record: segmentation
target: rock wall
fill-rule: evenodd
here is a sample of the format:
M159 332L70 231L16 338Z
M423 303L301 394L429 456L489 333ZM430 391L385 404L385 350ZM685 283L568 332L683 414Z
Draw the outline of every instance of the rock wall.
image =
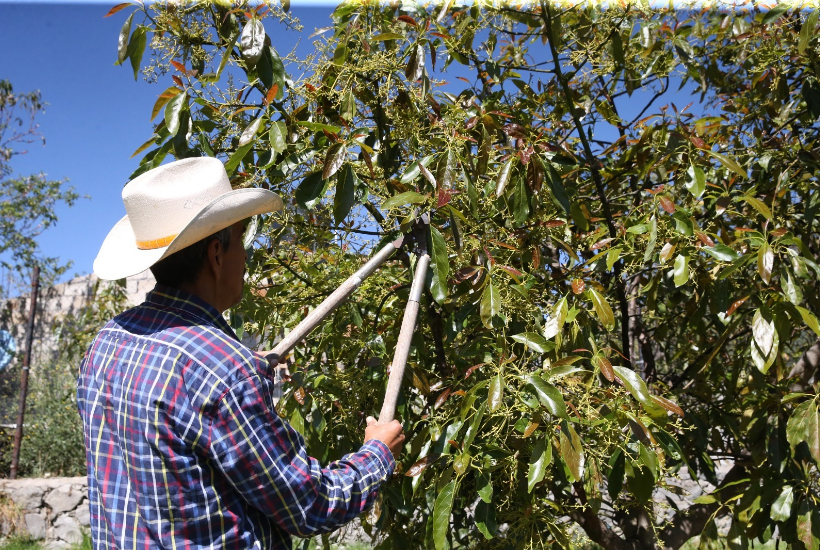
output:
M0 508L0 528L3 536L28 534L31 539L45 541L45 548L51 550L71 548L83 542L83 532L88 532L90 521L87 493L87 479L83 476L69 478L35 478L12 480L0 480L0 501L5 501Z

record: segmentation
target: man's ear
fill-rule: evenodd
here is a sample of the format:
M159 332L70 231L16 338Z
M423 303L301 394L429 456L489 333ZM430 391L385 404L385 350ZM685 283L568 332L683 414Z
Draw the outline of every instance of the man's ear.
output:
M224 249L219 239L214 238L208 243L207 250L207 257L208 265L215 278L218 278L221 273L221 270L224 264Z

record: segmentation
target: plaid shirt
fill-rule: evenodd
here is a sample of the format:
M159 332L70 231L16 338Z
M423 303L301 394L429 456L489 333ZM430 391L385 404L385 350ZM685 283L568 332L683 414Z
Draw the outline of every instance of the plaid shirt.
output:
M158 285L142 304L111 320L94 339L81 365L78 383L78 407L83 420L87 459L92 536L95 549L291 548L291 535L305 537L334 530L366 510L373 503L380 485L392 474L395 464L389 449L380 441L370 440L361 449L324 468L307 455L303 437L277 415L273 407L274 373L265 359L241 345L233 331L215 309L193 295Z

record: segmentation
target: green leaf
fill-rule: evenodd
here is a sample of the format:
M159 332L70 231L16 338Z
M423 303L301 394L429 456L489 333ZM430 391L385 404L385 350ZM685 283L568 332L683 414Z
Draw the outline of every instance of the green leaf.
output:
M486 471L482 471L477 474L476 479L477 492L482 501L486 503L492 503L493 487L490 473Z
M775 22L789 9L784 6L776 6L764 13L761 23L763 25L767 25Z
M758 250L757 262L758 272L762 280L767 284L769 284L774 262L774 256L772 248L768 243L764 243Z
M510 179L513 164L516 159L516 156L511 156L509 160L505 163L499 171L497 179L496 192L496 197L500 197L503 193Z
M786 485L781 491L771 508L770 518L774 521L787 521L791 516L791 511L794 499L793 488L792 486Z
M446 299L448 292L449 258L446 243L442 235L435 227L431 226L431 257L432 277L430 290L436 302L443 304Z
M801 501L797 511L797 521L796 525L798 537L803 544L806 550L818 550L820 547L820 519L816 505L812 498L806 498Z
M528 475L528 492L531 493L536 484L540 482L544 479L547 468L552 461L552 446L548 441L548 437L543 437L536 442L529 462Z
M403 39L404 35L398 33L392 32L385 32L370 38L370 41L376 42L381 41L396 40Z
M323 171L323 178L328 179L337 172L344 162L346 155L346 148L343 143L334 143L329 149L325 159Z
M307 175L298 186L295 192L295 196L297 203L309 210L311 209L320 201L327 189L328 181L323 179L321 171L316 171Z
M355 99L351 88L343 95L340 106L340 114L342 118L348 121L352 121L356 114L356 106Z
M780 278L782 291L791 304L798 305L803 301L803 294L801 289L801 285L796 282L791 270L784 270L784 274Z
M657 218L653 215L650 221L650 236L646 246L643 259L644 263L648 262L652 259L653 253L657 243ZM612 265L610 265L608 255L607 260L608 269L612 269Z
M435 178L439 186L448 189L452 187L454 182L457 165L457 160L456 156L452 150L448 149L440 158L437 165L437 170Z
M490 500L483 500L477 503L475 511L475 519L477 527L484 537L488 540L493 538L497 531L497 525L495 517L495 509Z
M746 171L736 162L728 157L722 154L714 152L709 149L701 149L706 153L718 160L722 165L731 171L744 178L748 179L748 175Z
M691 220L689 215L683 213L682 211L678 210L672 217L675 223L675 230L680 233L686 236L692 236L694 232L694 228Z
M261 117L252 121L245 129L240 136L238 144L240 147L252 142L255 139L262 122L263 122Z
M625 457L624 452L619 448L609 460L610 472L607 477L608 485L608 493L613 501L615 500L620 493L623 487L625 471Z
M684 254L679 254L676 258L673 269L673 275L675 286L679 287L685 284L689 278L689 269L688 265L689 261L689 256Z
M802 403L796 407L788 421L786 430L787 440L793 448L802 442L806 443L811 454L817 463L820 464L820 419L818 419L818 409L814 400L809 400Z
M499 314L501 303L500 294L497 288L493 283L492 280L489 280L482 294L480 302L480 315L482 322L486 328L492 329L492 318Z
M659 406L652 398L644 381L639 374L627 368L618 366L613 366L617 376L620 378L626 388L651 416L665 416L666 410Z
M127 50L127 54L130 58L131 63L134 74L135 81L137 80L137 76L139 71L147 40L147 28L139 26L132 34Z
M571 207L568 195L564 186L563 185L561 177L549 161L544 161L545 177L546 182L551 191L554 202L563 209L567 216L571 216Z
M650 226L647 224L636 224L626 229L626 232L632 234L643 234L649 231Z
M339 171L337 174L336 193L335 191L333 214L335 223L339 224L346 218L355 202L355 189L357 182L357 177L351 165L347 164L344 170ZM324 178L327 167L327 164L323 173Z
M818 337L820 337L820 324L817 319L812 312L807 309L800 306L795 305L795 307L801 316L805 324L815 332Z
M775 328L774 323L765 319L762 314L759 308L754 315L752 325L752 330L755 342L765 357L767 357L771 354L774 341Z
M230 177L235 171L244 157L246 156L249 150L253 147L253 143L249 143L241 147L238 147L234 153L232 153L228 160L225 164L225 170Z
M116 65L120 65L126 59L128 50L128 40L132 22L135 12L132 12L123 25L118 38L118 52Z
M385 200L382 205L383 209L389 210L389 209L410 204L419 204L425 202L427 198L425 196L413 191L407 191L391 197Z
M730 247L721 243L716 243L714 247L705 246L700 249L720 261L731 262L739 258L739 255Z
M599 320L603 324L607 330L612 330L615 324L614 313L604 297L596 290L590 287L587 291L593 303L594 309Z
M287 132L286 121L276 121L271 123L269 134L269 142L272 149L277 153L281 153L287 149L287 144L286 140Z
M256 64L256 70L259 76L266 89L270 90L274 84L277 86L277 92L273 99L278 101L284 97L284 91L286 87L286 74L284 66L280 58L273 47L268 46L263 48L261 56Z
M740 198L745 201L761 214L765 219L770 220L772 219L772 214L769 208L761 201L753 197L749 196L744 196Z
M535 393L541 404L549 410L552 415L559 418L568 419L567 411L565 402L561 393L557 388L536 374L526 376L525 380L535 391Z
M261 19L255 18L251 18L243 27L240 39L240 51L243 58L249 67L254 67L261 57L263 52L266 33Z
M807 17L801 28L798 43L798 51L801 55L804 53L811 39L815 36L815 32L817 27L819 10L815 9Z
M500 406L502 402L504 383L499 373L491 381L488 392L488 400L490 412L495 412Z
M580 438L570 423L566 421L562 421L560 435L560 445L561 457L567 466L571 482L579 481L583 479L584 468L585 464L585 458Z
M467 450L474 439L480 427L487 405L486 401L481 405L473 417L473 418L465 433L462 443L463 449Z
M433 538L436 550L444 550L450 547L446 538L450 530L450 518L457 481L453 479L443 488L436 498L433 510Z
M419 176L420 172L419 164L427 167L435 157L434 155L430 155L419 160L412 162L407 168L400 178L400 183L407 184L415 180Z
M173 97L168 103L165 108L164 115L166 126L170 135L174 136L178 132L180 124L180 113L186 105L187 93L182 93Z
M554 348L554 343L548 342L539 334L535 332L525 332L519 334L513 335L512 339L526 346L537 353L542 354Z
M568 306L566 297L562 297L556 304L550 317L544 325L544 338L549 340L561 332L567 317L568 311Z
M705 191L705 175L702 169L695 165L691 165L687 171L684 183L686 188L694 197L699 198Z

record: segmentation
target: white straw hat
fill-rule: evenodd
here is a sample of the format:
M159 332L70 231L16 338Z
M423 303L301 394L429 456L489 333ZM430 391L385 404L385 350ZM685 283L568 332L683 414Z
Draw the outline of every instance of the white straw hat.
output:
M222 162L215 158L201 157L179 160L148 171L131 181L123 188L122 195L127 215L118 222L107 236L93 264L94 273L102 280L116 280L140 273L162 259L222 229L251 216L283 209L280 196L268 190L256 188L232 189Z

